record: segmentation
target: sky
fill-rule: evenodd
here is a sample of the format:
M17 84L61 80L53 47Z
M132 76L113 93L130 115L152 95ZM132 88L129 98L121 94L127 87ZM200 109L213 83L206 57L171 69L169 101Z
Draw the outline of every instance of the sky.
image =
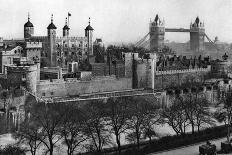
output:
M23 26L27 19L28 12L30 13L31 21L34 26L35 35L43 36L47 34L47 27L50 22L52 13L54 16L54 23L57 27L57 35L62 37L62 29L65 23L65 18L69 12L71 13L70 22L70 36L84 36L84 30L88 23L88 18L91 17L91 25L94 29L94 38L102 38L104 42L135 42L139 40L148 33L150 20L154 20L156 14L159 14L160 18L165 20L165 27L170 28L189 28L190 22L195 20L197 16L205 23L206 34L213 40L217 36L220 41L232 43L232 0L0 0L0 37L9 38L23 38ZM187 42L189 39L189 33L165 33L165 40L180 42Z

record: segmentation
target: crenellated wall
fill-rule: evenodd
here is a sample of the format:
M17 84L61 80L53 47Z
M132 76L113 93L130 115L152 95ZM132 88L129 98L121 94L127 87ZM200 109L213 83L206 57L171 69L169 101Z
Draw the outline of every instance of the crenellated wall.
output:
M184 72L178 71L169 72L171 71L166 72L169 74L156 74L154 80L155 84L154 84L156 89L158 89L163 88L163 89L167 88L171 86L176 86L181 84L181 83L186 81L186 79L191 78L193 78L197 80L198 81L203 81L209 72L209 71L204 69L202 70L198 70L182 71ZM173 74L170 74L171 73Z
M73 96L77 96L83 94L93 93L102 92L107 92L111 91L124 90L132 89L132 83L131 78L119 78L119 79L113 76L108 76L110 77L105 76L107 77L102 77L93 79L88 81L82 81L74 79L60 80L60 79L49 81L48 80L40 81L37 85L37 95L43 97L58 97Z

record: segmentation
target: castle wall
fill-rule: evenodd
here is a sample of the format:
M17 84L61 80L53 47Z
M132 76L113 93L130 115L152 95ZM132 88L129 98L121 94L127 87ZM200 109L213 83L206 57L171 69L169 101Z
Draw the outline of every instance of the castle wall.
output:
M205 76L206 75L210 72L210 68L206 68L208 69L191 69L187 70L173 71L160 71L155 73L154 83L155 87L155 89L167 88L167 87L179 85L183 82L185 82L188 77L193 77L193 78L198 80L199 81L203 81Z
M205 97L208 102L212 104L214 104L218 103L218 90L211 88L213 87L209 88L204 87L204 90L200 92L197 93L198 96ZM174 94L170 94L166 93L166 104L164 105L168 106L172 105L174 102L176 98L175 91ZM179 94L184 97L189 97L187 96L191 94L187 93L183 93L182 91L182 94ZM193 96L195 95L193 94L192 94Z
M67 81L61 80L57 80L47 81L49 80L39 81L41 82L37 84L37 94L38 96L47 97L53 97L57 96L61 97L68 96L74 96L82 94L92 93L103 92L111 91L124 90L132 89L132 82L130 78L118 78L120 79L113 77L98 77L100 78L96 78L89 81L82 81L74 79L70 80L70 79L65 80Z
M109 67L109 64L107 63L94 63L90 64L92 65L92 72L93 76L100 76L115 75L118 77L125 77L125 70L124 63L119 62L115 64L117 65L111 63Z

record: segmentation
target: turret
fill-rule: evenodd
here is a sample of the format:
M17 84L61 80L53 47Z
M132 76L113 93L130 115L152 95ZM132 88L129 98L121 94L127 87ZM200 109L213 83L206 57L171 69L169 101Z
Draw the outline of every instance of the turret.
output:
M28 39L34 35L34 27L32 23L30 21L30 17L28 13L28 20L24 25L24 38L27 39Z
M67 19L66 17L65 26L63 28L63 37L68 37L69 35L69 29L70 29L67 23Z
M57 29L53 22L53 14L51 18L51 23L49 24L47 28L48 34L48 55L50 66L51 67L56 67L57 62L56 53L56 29Z
M153 51L157 51L161 50L164 46L164 38L165 32L164 19L162 22L160 19L158 15L159 14L157 14L154 20L150 24L149 30L150 36L150 50Z
M95 30L91 27L90 22L90 17L89 20L89 24L85 29L85 37L87 37L87 50L88 56L91 55L93 55L93 43L92 39L93 35L93 30Z
M204 51L204 39L205 33L204 22L201 22L199 18L200 17L197 17L194 22L193 24L191 21L190 28L190 49L193 51L195 51L195 55L198 55L196 56L203 54L200 52Z

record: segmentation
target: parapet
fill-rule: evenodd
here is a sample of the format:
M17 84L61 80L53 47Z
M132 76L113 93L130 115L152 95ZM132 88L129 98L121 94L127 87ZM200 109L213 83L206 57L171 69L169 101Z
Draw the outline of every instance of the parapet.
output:
M211 66L207 66L207 68L200 68L190 69L176 70L162 71L156 71L155 74L158 75L162 75L175 74L184 73L199 72L210 72L211 70Z
M20 65L22 66L8 65L10 66L5 66L7 67L7 71L12 72L30 72L38 70L37 69L37 65Z
M26 48L42 48L42 42L26 42Z

